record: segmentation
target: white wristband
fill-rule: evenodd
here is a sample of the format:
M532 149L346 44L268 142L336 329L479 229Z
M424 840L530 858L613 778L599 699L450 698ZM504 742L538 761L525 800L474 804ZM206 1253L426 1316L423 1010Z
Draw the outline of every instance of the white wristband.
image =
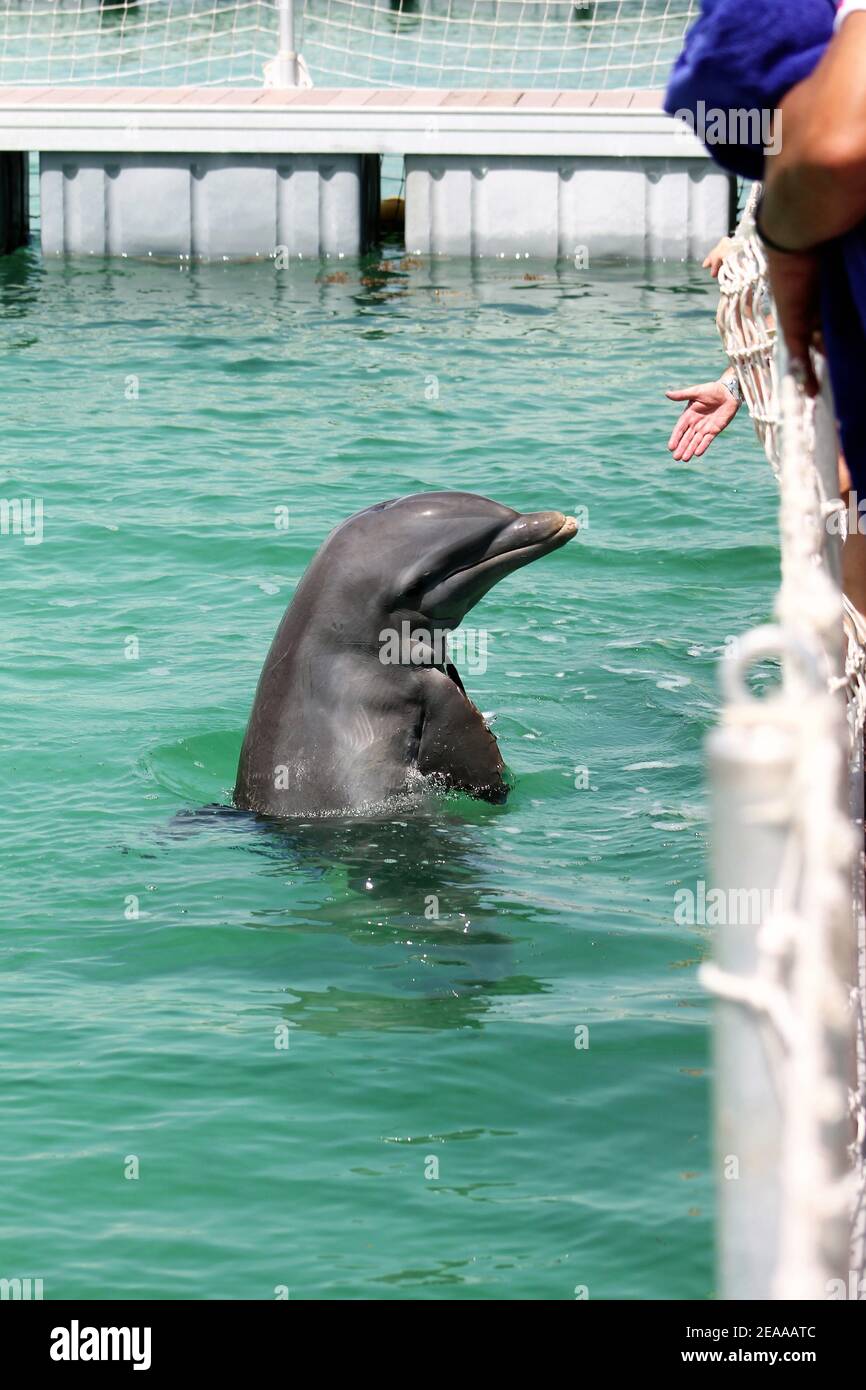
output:
M857 11L866 11L866 0L842 0L836 15L834 25L834 32L838 32L839 28L847 17Z

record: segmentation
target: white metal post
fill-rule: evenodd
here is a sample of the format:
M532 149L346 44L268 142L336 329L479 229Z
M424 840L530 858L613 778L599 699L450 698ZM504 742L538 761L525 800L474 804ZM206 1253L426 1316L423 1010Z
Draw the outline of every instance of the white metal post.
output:
M273 70L273 86L287 88L299 86L298 59L295 47L294 0L278 0L278 18L279 22L278 41L278 51Z
M779 630L757 629L730 648L723 672L726 688L725 721L708 739L709 777L712 796L712 884L726 906L714 928L714 964L703 968L703 981L717 996L714 1036L715 1169L717 1186L719 1297L727 1301L769 1299L778 1261L781 1222L779 1180L783 1138L782 1101L775 1072L780 1044L767 1017L750 1003L767 988L759 939L782 904L776 900L790 827L784 810L790 803L795 750L778 700L755 701L745 685L744 674L751 662L781 648L784 638ZM749 906L746 912L731 911L738 902Z

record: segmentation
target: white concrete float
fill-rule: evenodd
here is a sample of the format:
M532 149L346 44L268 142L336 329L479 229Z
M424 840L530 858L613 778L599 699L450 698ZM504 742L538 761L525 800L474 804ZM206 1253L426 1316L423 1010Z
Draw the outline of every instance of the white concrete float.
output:
M573 256L585 247L588 256L634 256L651 259L698 257L730 227L732 182L710 162L698 140L661 110L661 95L654 92L453 91L433 89L276 90L224 88L0 88L0 151L40 151L42 174L42 239L45 252L232 257L272 256L281 245L295 255L356 254L371 241L379 155L401 155L406 159L406 248L423 254Z
M486 159L406 156L406 250L418 254L505 257L522 254L540 257L570 257L586 266L594 257L640 258L653 261L703 259L708 249L729 230L730 198L728 184L699 161L633 158Z
M75 254L236 259L267 258L282 254L293 257L337 257L356 254L373 239L364 233L364 220L369 211L363 195L369 156L128 154L106 156L94 152L72 155L43 152L40 163L42 251L47 255ZM373 180L378 204L378 177Z

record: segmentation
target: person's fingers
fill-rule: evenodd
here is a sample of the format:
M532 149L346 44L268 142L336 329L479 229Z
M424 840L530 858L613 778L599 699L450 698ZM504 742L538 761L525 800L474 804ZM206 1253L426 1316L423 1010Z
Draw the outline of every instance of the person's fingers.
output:
M789 373L802 388L809 397L816 397L820 388L807 348L801 353L795 351L789 341L788 347L791 354L789 365Z
M690 451L692 440L695 434L696 429L696 425L691 425L684 433L673 452L675 460L682 461L687 457L691 456Z
M789 357L789 372L798 384L811 396L817 395L818 385L810 355L810 348L814 327L802 313L796 313L789 316L782 324L782 330Z
M812 331L799 323L787 327L784 331L784 337L789 356L789 373L809 396L817 395L818 385L811 359L809 349Z
M699 431L693 430L684 444L679 455L679 460L685 462L690 461L694 454L701 435Z
M692 438L688 447L684 452L681 462L688 462L702 454L708 446L712 436L707 437L703 432L696 431Z
M671 450L675 449L678 445L690 422L686 419L685 414L679 418L673 429L669 439L667 447Z
M708 430L700 438L694 451L694 457L700 457L705 453L716 436L716 431Z
M692 386L678 390L666 390L665 394L668 399L675 401L695 399L707 390L709 383L703 383L698 385Z
M702 268L709 269L713 278L717 278L721 266L730 248L731 243L729 238L722 238L707 254L702 263Z
M697 418L691 409L687 408L680 416L673 430L668 443L668 448L672 450L678 446L683 436L687 430L694 427L697 422Z

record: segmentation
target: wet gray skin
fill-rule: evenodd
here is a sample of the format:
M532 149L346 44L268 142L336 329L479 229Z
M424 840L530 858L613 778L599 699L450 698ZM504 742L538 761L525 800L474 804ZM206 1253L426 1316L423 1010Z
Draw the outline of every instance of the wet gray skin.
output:
M576 520L554 511L523 514L469 492L421 493L380 503L347 519L330 534L309 565L280 624L261 673L239 761L234 800L238 807L277 817L372 810L415 790L425 777L492 802L503 802L508 792L498 745L446 655L445 640L490 588L508 574L566 544L577 532Z

